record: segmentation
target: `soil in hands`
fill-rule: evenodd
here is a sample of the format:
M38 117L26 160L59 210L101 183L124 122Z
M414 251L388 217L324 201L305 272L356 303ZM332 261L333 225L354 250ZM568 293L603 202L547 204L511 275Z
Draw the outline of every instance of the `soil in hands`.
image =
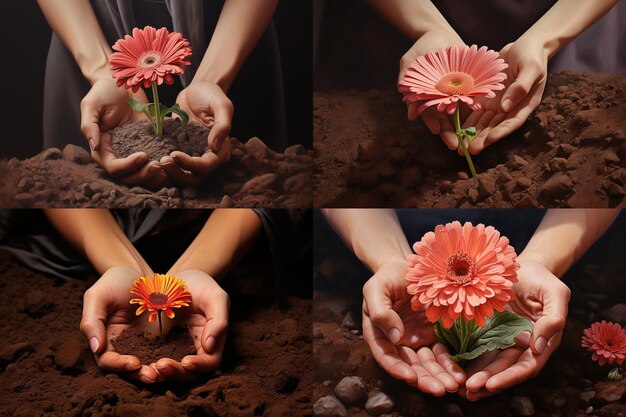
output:
M190 123L181 129L179 121L169 118L164 120L163 129L163 135L156 135L150 122L144 121L126 125L116 128L111 132L111 138L114 154L120 157L126 157L136 152L145 152L150 160L159 161L163 156L168 156L174 151L181 151L191 156L201 156L209 150L207 141L210 130L200 124Z
M567 72L550 75L542 103L519 130L489 147L473 158L478 174L476 178L469 178L465 159L447 148L438 136L432 135L421 122L411 122L406 119L405 105L396 91L347 91L314 93L314 148L316 160L314 205L320 207L438 207L442 208L489 207L618 207L624 205L626 178L626 75Z
M113 346L118 353L125 355L133 355L137 357L142 364L149 364L154 363L162 358L169 358L179 362L186 356L195 354L194 341L189 334L186 328L179 326L174 326L165 337L165 343L161 343L160 337L137 329L126 329L112 342Z

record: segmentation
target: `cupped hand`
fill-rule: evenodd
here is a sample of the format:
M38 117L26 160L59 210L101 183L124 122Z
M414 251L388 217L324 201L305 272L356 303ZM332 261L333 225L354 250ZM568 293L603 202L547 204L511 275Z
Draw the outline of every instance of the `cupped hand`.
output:
M183 280L192 296L192 301L189 307L176 310L172 325L177 324L187 327L190 335L194 342L196 354L186 356L179 362L169 358L164 358L157 361L154 367L159 373L158 380L192 381L200 375L211 371L217 368L221 361L227 334L229 307L229 298L227 294L211 276L199 270L187 270L174 275Z
M147 365L142 365L137 357L133 355L123 355L116 352L111 342L112 339L120 335L125 329L136 328L147 330L147 321L138 319L135 314L136 307L129 303L131 297L130 290L133 280L142 275L127 267L113 267L105 272L99 280L84 293L82 320L81 318L80 329L87 338L99 367L108 372L122 373L130 379L150 383L156 382L159 373L153 368Z
M208 146L210 150L200 157L192 156L180 151L174 151L168 156L162 158L160 162L163 169L171 180L184 185L193 186L201 182L216 168L230 159L231 147L228 137L230 133L234 108L232 103L218 85L208 82L201 81L192 83L180 92L177 98L177 102L180 106L189 116L189 121L201 124L211 129L207 138Z
M445 346L436 341L433 324L428 321L423 312L416 312L411 309L410 296L407 292L404 280L406 269L406 262L402 260L387 263L363 286L363 335L372 352L374 358L383 369L395 378L406 382L425 392L438 396L444 395L446 391L455 392L465 381L465 374L451 359Z
M507 45L500 51L500 55L508 65L507 73L508 78L505 82L505 89L496 93L496 98L488 99L480 99L481 109L471 113L464 123L464 127L475 126L478 133L468 148L472 154L477 154L490 145L508 136L523 125L523 124L540 103L545 89L547 77L548 53L541 42L535 39L522 37L515 42Z
M90 90L81 102L81 129L90 146L92 158L110 175L129 185L142 185L153 189L162 187L167 178L156 161L149 161L146 152L137 152L123 158L117 158L113 150L109 131L118 126L145 118L145 116L133 111L128 104L128 98L133 98L142 103L147 103L148 99L141 88L135 94L121 87L117 87L114 79L100 79L95 82Z
M570 292L569 288L556 277L542 263L520 260L519 281L513 287L516 297L509 305L511 310L533 322L533 334L529 337L523 334L518 337L518 345L508 349L489 352L481 356L469 364L466 370L468 378L464 388L460 390L460 394L471 400L476 400L496 393L535 376L544 366L549 358L559 345L566 322Z
M400 61L400 67L398 81L399 83L409 67L418 57L452 45L463 45L462 40L456 35L440 32L427 32L404 54ZM454 150L458 148L458 141L454 128L451 123L450 118L445 112L439 112L433 107L428 107L421 115L422 120L432 134L439 135L449 149ZM417 120L419 103L407 103L407 118L412 121Z

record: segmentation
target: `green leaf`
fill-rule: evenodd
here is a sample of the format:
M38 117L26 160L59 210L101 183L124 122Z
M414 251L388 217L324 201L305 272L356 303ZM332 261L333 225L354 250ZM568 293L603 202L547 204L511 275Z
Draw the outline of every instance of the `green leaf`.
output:
M143 112L146 107L148 104L139 103L138 101L133 98L128 98L127 101L131 108L133 110L137 112Z
M454 326L450 329L445 329L442 323L441 318L435 323L434 328L435 334L438 340L445 344L451 352L459 352L461 345L461 341L458 332L454 331Z
M469 360L474 359L486 352L498 349L505 349L514 346L516 336L525 331L532 333L533 327L532 323L527 319L518 315L510 311L506 310L502 312L498 312L486 321L485 327L479 328L471 335L466 352L461 352L451 357L454 361L463 360Z
M470 128L461 129L461 131L464 135L470 139L474 138L475 137L477 133L475 127L468 127Z
M177 114L180 118L181 128L187 125L189 118L188 114L178 105L180 104L176 104L169 108L168 108L164 106L161 107L162 116L166 116L168 114L172 113Z

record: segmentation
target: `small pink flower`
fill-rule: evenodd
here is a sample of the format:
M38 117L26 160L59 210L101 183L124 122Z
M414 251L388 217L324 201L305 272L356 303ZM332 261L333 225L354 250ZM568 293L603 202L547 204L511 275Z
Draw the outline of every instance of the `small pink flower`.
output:
M409 256L406 280L408 293L412 295L412 310L425 309L426 316L433 324L441 317L444 328L450 328L455 320L461 316L465 321L474 320L478 326L484 327L485 319L494 315L494 310L502 312L507 302L514 299L512 287L517 281L517 269L516 254L508 239L504 237L493 227L480 224L475 227L468 221L462 227L459 221L444 225L438 225L433 232L426 233L413 247L416 254Z
M495 97L494 90L501 90L505 87L501 82L507 79L507 75L502 71L509 66L500 58L498 53L485 47L478 49L476 45L468 46L453 45L435 52L429 52L412 63L399 83L399 91L403 93L405 102L412 102L425 101L418 109L418 113L423 112L427 107L436 105L438 111L453 114L459 100L465 103L474 110L480 109L480 104L474 97L484 97L491 98Z
M117 82L117 87L122 86L135 92L142 86L149 89L153 83L160 85L164 83L172 85L173 81L172 74L184 74L183 65L191 65L185 59L191 55L191 49L188 42L180 33L174 32L170 33L166 28L156 29L147 25L144 29L133 28L133 36L126 35L124 39L118 40L113 47L114 51L109 60L109 65Z
M582 340L582 346L593 352L592 359L598 361L600 365L616 363L621 365L624 360L626 353L626 331L618 324L604 321L591 324L591 327L584 330Z

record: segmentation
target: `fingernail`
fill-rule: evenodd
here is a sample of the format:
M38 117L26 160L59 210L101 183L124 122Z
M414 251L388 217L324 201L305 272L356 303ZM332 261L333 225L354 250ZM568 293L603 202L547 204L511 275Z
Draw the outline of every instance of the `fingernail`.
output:
M187 362L184 361L180 363L184 366L182 367L188 368L190 369L194 367L194 366L193 362Z
M535 348L537 352L541 354L544 350L547 343L547 339L542 336L540 336L535 342Z
M393 328L389 330L388 335L389 338L392 343L397 344L400 340L401 334L400 336L400 332L397 328Z
M207 337L205 345L206 345L206 349L207 353L211 353L212 352L215 345L215 337L211 336L210 336L208 337Z
M89 342L90 348L94 354L98 349L99 345L98 339L96 337L92 337Z
M147 384L151 384L155 382L154 380L150 379L149 378L145 376L141 376L140 378L142 381L143 382Z
M505 111L509 111L512 104L512 100L507 98L508 99L503 100L502 105L502 109Z
M94 142L93 138L89 138L89 143L91 150L94 150L95 148L95 140Z

